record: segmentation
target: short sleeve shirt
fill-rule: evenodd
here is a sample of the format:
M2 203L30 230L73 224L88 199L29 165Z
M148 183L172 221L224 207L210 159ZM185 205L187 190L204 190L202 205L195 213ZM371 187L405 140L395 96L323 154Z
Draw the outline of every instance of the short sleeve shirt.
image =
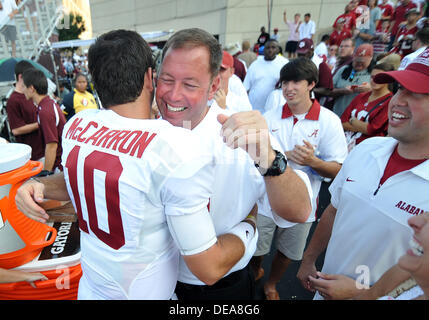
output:
M9 98L7 104L6 108L10 127L12 130L29 124L37 122L37 111L36 107L32 101L26 99L24 94L14 91ZM31 160L38 160L44 156L44 150L42 140L41 131L38 129L25 135L19 135L15 137L17 142L29 145L32 149L32 153Z
M385 136L387 132L388 122L388 105L392 94L390 93L373 101L368 102L368 99L372 92L365 93L362 93L354 98L341 117L341 122L348 122L351 117L355 117L359 120L364 121L368 123L368 136L359 132L355 133L356 143L357 144L370 137L375 136ZM381 102L381 104L373 110L374 107ZM371 111L371 114L367 114Z
M62 134L64 126L66 122L65 117L57 103L49 97L47 96L41 100L38 106L38 120L40 129L42 134L44 146L49 143L58 143L57 154L54 166L54 168L61 168L62 142Z

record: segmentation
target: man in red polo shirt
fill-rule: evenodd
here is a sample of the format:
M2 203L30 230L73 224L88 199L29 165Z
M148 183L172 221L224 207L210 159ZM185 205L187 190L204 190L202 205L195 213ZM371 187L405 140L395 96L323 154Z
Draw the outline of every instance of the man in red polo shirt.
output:
M65 117L57 103L47 95L48 89L48 83L46 77L40 70L34 69L30 69L23 72L24 89L24 93L27 99L32 100L37 106L39 127L42 133L45 154L44 169L41 175L47 175L51 174L55 171L62 171L61 161L62 149L61 143L63 127L66 121Z
M335 45L340 46L342 41L347 38L352 38L352 34L350 30L346 28L345 27L345 19L343 18L338 18L336 22L334 31L331 34L329 40L329 44L330 46Z
M34 67L27 61L21 61L16 64L15 69L16 83L14 92L12 93L7 102L6 109L9 123L12 133L15 137L17 143L28 144L32 149L31 159L36 161L44 157L44 152L41 134L37 120L37 112L33 102L27 100L24 94L24 85L22 75L24 71Z

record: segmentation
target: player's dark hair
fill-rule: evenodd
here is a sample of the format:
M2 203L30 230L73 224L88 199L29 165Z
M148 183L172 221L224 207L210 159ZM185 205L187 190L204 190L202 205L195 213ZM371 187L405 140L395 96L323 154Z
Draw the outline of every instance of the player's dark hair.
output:
M217 76L219 72L223 54L221 46L215 37L206 31L198 28L192 28L188 29L184 29L177 32L171 36L165 45L163 49L162 59L164 59L166 54L169 49L181 49L183 48L190 49L198 47L206 47L208 51L210 56L209 67L212 79Z
M306 80L310 85L313 81L317 84L319 76L318 70L316 66L309 58L303 57L299 57L292 60L288 63L284 65L280 72L280 83L291 81L298 82L296 81Z
M24 83L27 88L31 86L33 86L36 92L40 95L46 95L48 92L48 83L47 79L45 75L42 71L39 70L34 68L30 68L30 69L25 70L22 75Z
M14 69L16 80L18 80L19 75L22 75L27 69L34 68L34 66L29 62L24 60L17 62Z
M94 86L104 108L108 108L117 105L133 102L140 96L143 89L145 75L149 68L153 67L152 51L144 39L136 31L122 30L114 30L100 36L90 48L88 52L88 66Z

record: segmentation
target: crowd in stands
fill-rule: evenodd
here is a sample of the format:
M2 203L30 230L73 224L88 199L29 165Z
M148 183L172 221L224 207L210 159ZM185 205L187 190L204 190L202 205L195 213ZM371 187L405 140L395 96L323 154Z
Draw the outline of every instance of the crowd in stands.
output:
M429 244L427 187L428 183L429 102L428 97L429 63L429 10L427 1L399 0L396 4L386 0L351 0L332 24L332 30L316 41L316 24L309 13L295 13L291 21L287 11L283 10L283 20L289 31L288 39L281 44L277 27L271 36L263 26L256 41L245 39L241 44L233 43L222 46L217 89L208 100L208 93L215 85L214 76L194 71L210 69L200 59L199 46L166 47L165 56L154 82L158 84L155 101L151 101L154 119L161 117L174 125L176 114L192 117L203 113L204 132L200 124L189 128L208 138L219 152L215 157L226 157L225 146L207 128L220 128L221 114L227 114L231 119L254 120L268 129L276 147L280 148L288 167L304 175L311 209L306 218L299 221L278 216L273 204L274 193L266 179L266 188L252 200L252 220L256 207L255 241L244 248L246 261L234 266L234 272L226 272L212 284L196 278L187 267L177 286L179 297L217 299L245 297L250 300L255 294L241 295L232 289L237 282L242 290L254 290L255 281L266 280L263 286L266 300L281 300L276 287L292 261L302 261L297 277L305 288L315 293L315 299L393 299L414 287L413 292L408 298L428 298L429 278L428 248ZM63 169L60 163L62 127L77 113L87 109L103 109L90 85L87 56L72 55L62 60L67 77L57 92L56 102L48 97L43 74L26 65L16 70L16 93L8 106L13 132L21 142L31 144L24 137L31 134L31 143L39 144L32 159L45 161L49 166L41 175L54 175ZM329 187L331 202L321 217L317 216L318 198L322 186ZM356 289L357 267L364 265L370 269L366 291ZM217 170L216 191L232 206L237 204L226 196L224 182L228 180ZM213 214L216 226L224 226L225 233L233 229L227 215ZM276 249L267 278L262 263L272 247L273 242ZM191 29L177 33L192 43L192 31L204 38L206 33ZM327 248L323 271L316 270L315 260ZM240 176L244 193L235 195L239 200L254 183ZM190 96L189 105L173 104L173 97ZM28 120L19 122L12 112L21 109L27 113ZM199 101L198 90L204 81L210 82ZM224 204L215 199L209 204L214 212ZM412 122L409 131L401 131L401 124L407 120ZM414 267L413 258L423 260L422 270ZM175 85L184 79L184 90L177 94ZM396 288L411 279L412 284L406 290ZM38 106L31 114L28 100ZM409 241L414 234L415 242L408 253ZM309 234L313 224L318 224L314 234ZM143 91L154 89L145 85ZM33 280L26 274L25 281ZM187 114L188 108L196 112ZM200 107L206 111L197 113Z

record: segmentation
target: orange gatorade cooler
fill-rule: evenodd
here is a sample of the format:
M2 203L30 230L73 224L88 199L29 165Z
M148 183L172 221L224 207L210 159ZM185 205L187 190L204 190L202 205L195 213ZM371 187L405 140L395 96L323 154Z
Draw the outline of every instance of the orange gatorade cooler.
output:
M41 251L45 247L53 243L56 236L56 230L50 226L33 220L27 217L16 208L15 198L17 190L27 179L39 173L42 169L42 163L34 161L30 161L31 149L28 145L13 143L0 145L0 267L7 269L14 268L24 264L34 259Z
M28 282L20 282L0 284L0 299L5 300L76 300L77 296L78 286L82 273L80 262L80 236L78 222L56 222L54 223L49 223L57 232L57 236L54 242L50 245L43 248L39 255L30 262L13 269L28 272L40 272L46 276L48 280L34 282L35 288L31 286Z

